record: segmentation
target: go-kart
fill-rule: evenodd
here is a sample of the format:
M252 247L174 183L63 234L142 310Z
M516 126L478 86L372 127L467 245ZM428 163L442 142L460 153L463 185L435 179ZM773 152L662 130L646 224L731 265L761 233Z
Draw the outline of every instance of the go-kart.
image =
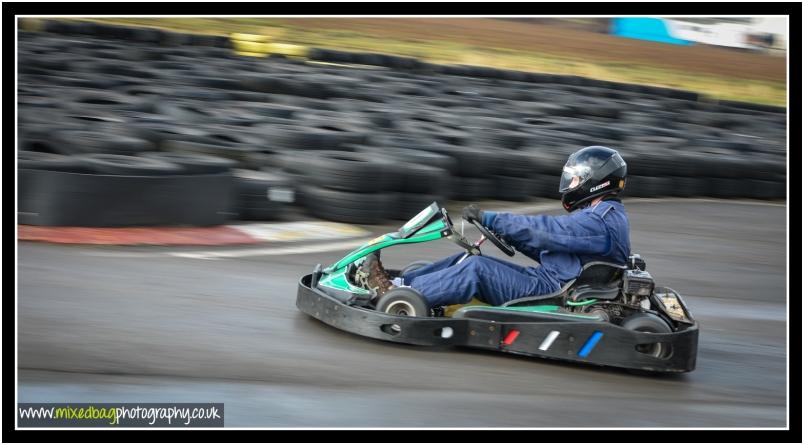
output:
M359 267L369 254L395 245L426 242L447 238L466 250L466 255L480 255L482 242L488 240L510 257L516 252L504 239L477 221L470 221L483 235L474 244L455 229L446 209L434 202L394 232L380 236L359 247L328 267L316 266L313 272L302 277L298 286L297 307L303 312L341 330L381 340L418 345L454 345L496 350L509 353L654 372L671 373L690 372L696 367L698 328L681 296L673 289L656 286L639 255L631 255L627 265L598 262L586 263L580 275L553 294L525 297L510 301L501 306L490 306L477 299L465 305L431 308L417 291L409 287L394 287L378 299L376 290L368 288ZM402 269L386 269L392 279L428 263L418 260Z

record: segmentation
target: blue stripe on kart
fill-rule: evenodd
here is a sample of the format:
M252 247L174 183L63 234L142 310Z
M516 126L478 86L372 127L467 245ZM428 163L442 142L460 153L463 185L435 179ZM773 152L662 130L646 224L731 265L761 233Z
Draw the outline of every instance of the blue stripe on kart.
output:
M578 355L583 358L587 357L592 350L596 345L603 335L603 333L599 331L595 331L587 340L581 349Z

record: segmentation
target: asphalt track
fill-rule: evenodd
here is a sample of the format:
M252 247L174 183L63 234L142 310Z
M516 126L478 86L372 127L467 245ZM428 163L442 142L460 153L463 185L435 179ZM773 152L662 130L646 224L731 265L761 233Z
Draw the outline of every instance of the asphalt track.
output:
M296 281L316 264L336 261L347 249L302 254L235 256L207 259L170 255L180 249L61 246L33 243L19 243L18 288L18 401L28 402L224 402L226 426L279 427L785 427L787 412L786 206L776 203L701 200L635 201L625 201L632 225L632 249L647 259L648 268L658 283L681 291L701 325L697 370L685 375L659 377L634 375L618 370L455 348L436 349L384 343L335 330L301 313L295 308ZM384 252L385 265L401 266L415 259L435 259L459 248L443 240ZM487 245L485 254L503 255ZM517 254L516 261L527 265L526 257ZM391 227L371 227L376 234ZM560 214L558 206L546 213Z

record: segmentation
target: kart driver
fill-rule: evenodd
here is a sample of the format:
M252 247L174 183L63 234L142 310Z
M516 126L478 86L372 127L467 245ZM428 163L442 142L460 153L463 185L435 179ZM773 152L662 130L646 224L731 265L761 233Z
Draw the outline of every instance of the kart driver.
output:
M519 298L549 294L557 291L567 282L578 277L584 264L593 261L604 261L625 265L630 252L629 222L623 205L617 195L624 189L627 172L626 163L616 150L600 146L590 146L573 153L563 168L559 189L563 206L571 214L562 216L531 216L484 211L473 204L464 208L462 216L469 221L476 220L506 241L518 251L540 263L540 267L524 267L490 256L471 255L460 261L465 253L459 253L407 273L391 282L376 253L368 256L361 267L368 270L368 285L381 296L395 286L409 286L421 293L431 307L468 303L474 296L494 306Z

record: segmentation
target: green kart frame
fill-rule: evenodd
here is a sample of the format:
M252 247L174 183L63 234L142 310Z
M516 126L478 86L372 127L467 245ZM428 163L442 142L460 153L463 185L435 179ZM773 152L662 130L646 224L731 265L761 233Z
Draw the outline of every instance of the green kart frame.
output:
M628 266L594 261L585 265L580 276L553 294L520 298L498 306L471 303L454 308L426 308L426 300L412 288L404 287L393 289L380 298L358 280L359 268L367 255L395 245L427 242L447 238L466 250L466 255L481 255L480 245L487 239L511 257L516 251L501 238L477 221L470 221L483 235L473 244L455 229L446 209L434 202L394 232L382 235L364 244L326 268L317 265L312 273L302 277L298 284L297 306L301 311L329 325L348 332L385 341L418 345L451 345L493 350L515 354L662 373L680 373L694 370L697 356L698 326L680 295L670 288L656 286L639 255L631 255ZM416 262L402 270L386 269L393 278L423 263Z

